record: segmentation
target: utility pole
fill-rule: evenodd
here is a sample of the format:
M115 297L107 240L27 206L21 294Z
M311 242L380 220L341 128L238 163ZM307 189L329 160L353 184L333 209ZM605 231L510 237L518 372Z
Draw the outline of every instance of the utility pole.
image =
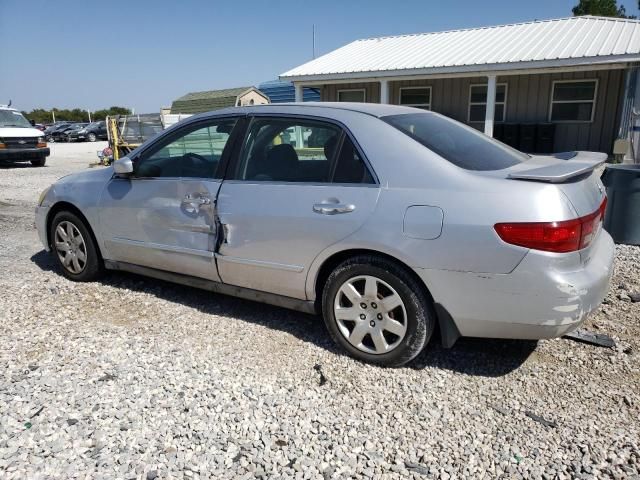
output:
M315 59L316 57L316 51L315 24L312 24L312 58Z
M55 108L52 108L52 115L53 123L55 123L56 122L55 117Z
M89 123L91 123L92 122L91 117L91 113L89 109L87 109L89 119Z

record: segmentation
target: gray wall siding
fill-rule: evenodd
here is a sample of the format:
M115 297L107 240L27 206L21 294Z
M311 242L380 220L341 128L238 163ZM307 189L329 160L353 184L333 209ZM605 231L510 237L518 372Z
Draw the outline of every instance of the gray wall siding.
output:
M507 99L505 123L548 123L552 85L554 80L598 79L598 87L594 119L592 123L556 123L554 151L581 150L601 151L610 154L617 133L620 114L621 99L624 89L624 70L616 69L588 72L580 72L549 74L538 74L498 77L498 83L507 83ZM471 84L486 84L486 77L470 77L444 79L395 81L390 83L390 102L395 104L399 102L400 87L410 86L432 86L432 110L441 113L464 123L468 123L469 92ZM363 88L367 90L367 102L379 102L380 94L378 82L322 86L322 101L337 101L337 89ZM472 123L475 128L482 129L484 123Z

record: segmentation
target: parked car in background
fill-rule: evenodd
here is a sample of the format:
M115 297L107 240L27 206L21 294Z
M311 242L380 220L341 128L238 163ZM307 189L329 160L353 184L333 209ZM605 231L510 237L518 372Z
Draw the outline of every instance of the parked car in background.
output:
M146 142L111 167L65 176L42 193L36 212L36 226L46 250L52 250L63 275L75 281L92 281L105 269L123 270L308 312L322 313L331 337L351 355L365 361L392 366L403 365L421 352L438 324L444 345L451 346L459 336L536 339L557 337L578 327L605 297L612 272L614 247L610 235L601 228L606 197L596 169L606 160L606 154L575 153L559 158L526 155L454 120L430 111L390 105L354 103L303 103L231 108L192 117Z
M28 120L24 117L20 111L6 106L0 106L0 161L8 161L15 162L30 161L33 166L44 166L46 162L46 157L51 153L47 146L43 132L34 128Z
M83 123L73 123L69 124L65 127L59 129L55 131L50 135L51 139L51 142L65 142L70 140L68 136L70 132L75 130L79 130L83 128L89 124L85 122Z
M54 141L53 137L53 133L66 128L70 126L72 122L61 121L63 122L57 122L48 126L45 130L44 133L48 142Z
M98 140L107 140L107 129L105 121L97 121L89 124L82 128L69 131L67 135L69 141L87 141L94 142Z

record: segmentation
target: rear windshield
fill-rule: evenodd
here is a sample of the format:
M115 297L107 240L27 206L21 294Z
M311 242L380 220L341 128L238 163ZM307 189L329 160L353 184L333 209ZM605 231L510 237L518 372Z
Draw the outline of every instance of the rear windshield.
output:
M499 170L513 166L529 159L527 155L495 140L472 128L444 116L432 113L414 113L388 116L380 118L455 165L464 169L478 171Z

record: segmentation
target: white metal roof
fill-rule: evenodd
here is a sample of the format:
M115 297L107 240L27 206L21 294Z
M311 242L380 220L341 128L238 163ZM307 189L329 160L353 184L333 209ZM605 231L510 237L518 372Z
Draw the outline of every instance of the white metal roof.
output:
M604 63L640 61L640 21L605 17L582 16L462 30L384 37L358 40L284 73L279 77L290 80L324 80L440 73L475 72L532 68L542 68Z

